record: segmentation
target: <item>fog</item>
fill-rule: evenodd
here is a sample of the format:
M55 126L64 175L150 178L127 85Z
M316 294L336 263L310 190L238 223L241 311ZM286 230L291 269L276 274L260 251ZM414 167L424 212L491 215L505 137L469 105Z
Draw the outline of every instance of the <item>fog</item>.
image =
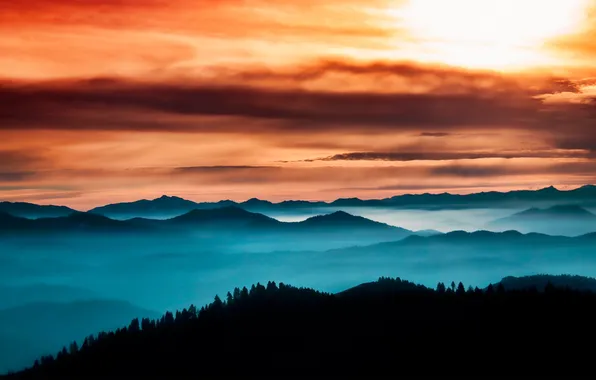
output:
M508 216L516 212L523 210L523 207L518 208L496 209L471 209L459 210L457 209L437 210L393 209L375 208L367 207L365 208L342 208L341 210L345 211L353 215L361 216L376 221L416 231L421 230L436 230L442 232L448 232L457 230L472 231L485 228L488 223L496 219ZM315 209L302 212L284 213L276 213L270 215L279 220L292 222L305 220L309 217L322 213L334 212L339 210L325 208L322 210Z
M544 273L555 274L574 274L592 276L596 273L596 258L592 256L593 246L516 244L495 245L480 242L398 246L376 245L353 236L331 239L313 234L300 240L273 236L257 237L237 231L226 231L218 235L161 236L91 235L0 237L0 326L4 319L13 322L0 328L0 341L9 342L0 345L0 359L3 350L19 341L23 348L18 355L14 352L0 360L0 372L30 364L40 355L54 352L74 339L80 339L101 329L111 329L126 325L132 317L154 316L194 304L200 306L211 301L216 293L222 295L236 287L249 286L257 282L265 283L269 280L334 292L383 276L400 277L432 287L438 282L462 281L467 285L483 287L508 275L518 276ZM444 232L455 230L478 230L491 220L512 214L515 210L495 210L437 211L348 209L349 213L414 230L433 229ZM77 322L61 323L63 316L50 321L39 318L47 313L75 301L95 301L84 305L121 319L105 318L91 321L88 316L77 317L75 308L66 308ZM18 311L34 317L22 320L28 325L18 327L24 331L43 331L35 324L43 325L52 335L45 340L33 342L16 333L19 319L14 317ZM289 222L304 219L311 214L287 214L278 218ZM32 306L24 311L16 308L25 305ZM39 301L49 303L38 307Z

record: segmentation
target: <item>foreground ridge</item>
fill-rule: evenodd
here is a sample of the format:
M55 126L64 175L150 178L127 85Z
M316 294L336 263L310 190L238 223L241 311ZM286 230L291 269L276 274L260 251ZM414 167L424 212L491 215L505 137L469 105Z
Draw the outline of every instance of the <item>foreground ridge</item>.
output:
M12 375L8 378L44 378L58 376L77 376L102 375L109 377L121 375L136 376L191 374L221 377L236 375L319 373L348 374L358 372L375 373L389 370L398 373L431 373L505 374L515 369L519 373L541 373L563 371L567 374L589 368L589 351L568 349L582 340L595 339L596 293L554 287L550 282L541 292L532 287L508 291L501 283L483 290L453 283L448 286L439 282L435 290L403 280L382 277L376 282L363 284L335 295L271 282L229 292L224 301L216 295L214 302L199 309L193 306L175 313L167 312L160 320L134 319L127 328L88 337L80 347L75 342L55 356L42 357L31 369ZM537 366L531 357L539 352L541 365Z

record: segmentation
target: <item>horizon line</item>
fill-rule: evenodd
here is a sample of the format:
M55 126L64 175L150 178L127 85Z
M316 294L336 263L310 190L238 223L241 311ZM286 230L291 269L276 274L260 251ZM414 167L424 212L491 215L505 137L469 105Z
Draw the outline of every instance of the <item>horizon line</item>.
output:
M32 202L4 199L0 199L0 203L27 204L42 206L66 207L76 211L85 212L98 208L118 204L124 204L142 201L154 201L163 198L176 198L200 204L214 204L222 202L232 202L236 204L243 204L252 201L256 201L267 202L276 205L291 202L324 203L329 205L337 201L346 200L379 201L408 196L424 196L435 195L466 196L491 193L501 194L505 194L517 192L536 192L551 189L561 192L569 192L588 187L596 187L596 184L583 184L572 188L562 189L557 188L555 185L551 185L535 189L517 189L505 191L499 191L495 190L464 193L439 192L407 193L399 194L383 198L373 198L355 197L337 198L328 201L322 200L288 199L275 202L263 198L253 197L243 200L222 199L215 201L207 201L195 200L176 195L161 194L163 195L151 199L147 198L143 198L111 203L105 203L83 210L59 204L41 204Z

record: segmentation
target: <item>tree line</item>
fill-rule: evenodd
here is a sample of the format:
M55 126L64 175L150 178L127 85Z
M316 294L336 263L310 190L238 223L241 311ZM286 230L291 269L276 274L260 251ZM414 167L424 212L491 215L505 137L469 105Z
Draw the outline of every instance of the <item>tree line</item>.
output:
M381 277L375 282L362 285L337 294L332 294L271 282L236 289L200 308L193 305L173 313L168 311L159 319L133 319L127 327L87 337L79 346L75 341L55 355L43 357L27 370L11 375L15 378L42 378L54 376L114 375L193 374L208 376L272 374L281 373L353 373L386 369L408 373L477 373L474 369L502 374L517 367L517 375L527 371L556 373L557 369L567 368L568 374L590 362L590 351L579 350L581 340L596 339L596 294L548 285L542 292L535 288L508 290L501 284L481 289L453 282L447 285L441 282L433 289L396 278ZM532 355L541 355L541 365L533 365Z

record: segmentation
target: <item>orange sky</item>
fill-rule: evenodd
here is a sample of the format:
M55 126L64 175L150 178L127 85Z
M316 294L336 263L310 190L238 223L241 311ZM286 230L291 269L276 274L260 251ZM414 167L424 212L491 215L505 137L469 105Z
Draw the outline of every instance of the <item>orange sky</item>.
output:
M429 191L469 192L492 189L533 188L546 185L571 186L595 182L596 70L596 0L230 0L21 0L0 3L0 199L65 204L85 209L102 203L156 197L164 193L200 200L263 198L274 200L293 198L325 200L353 196L368 198Z

